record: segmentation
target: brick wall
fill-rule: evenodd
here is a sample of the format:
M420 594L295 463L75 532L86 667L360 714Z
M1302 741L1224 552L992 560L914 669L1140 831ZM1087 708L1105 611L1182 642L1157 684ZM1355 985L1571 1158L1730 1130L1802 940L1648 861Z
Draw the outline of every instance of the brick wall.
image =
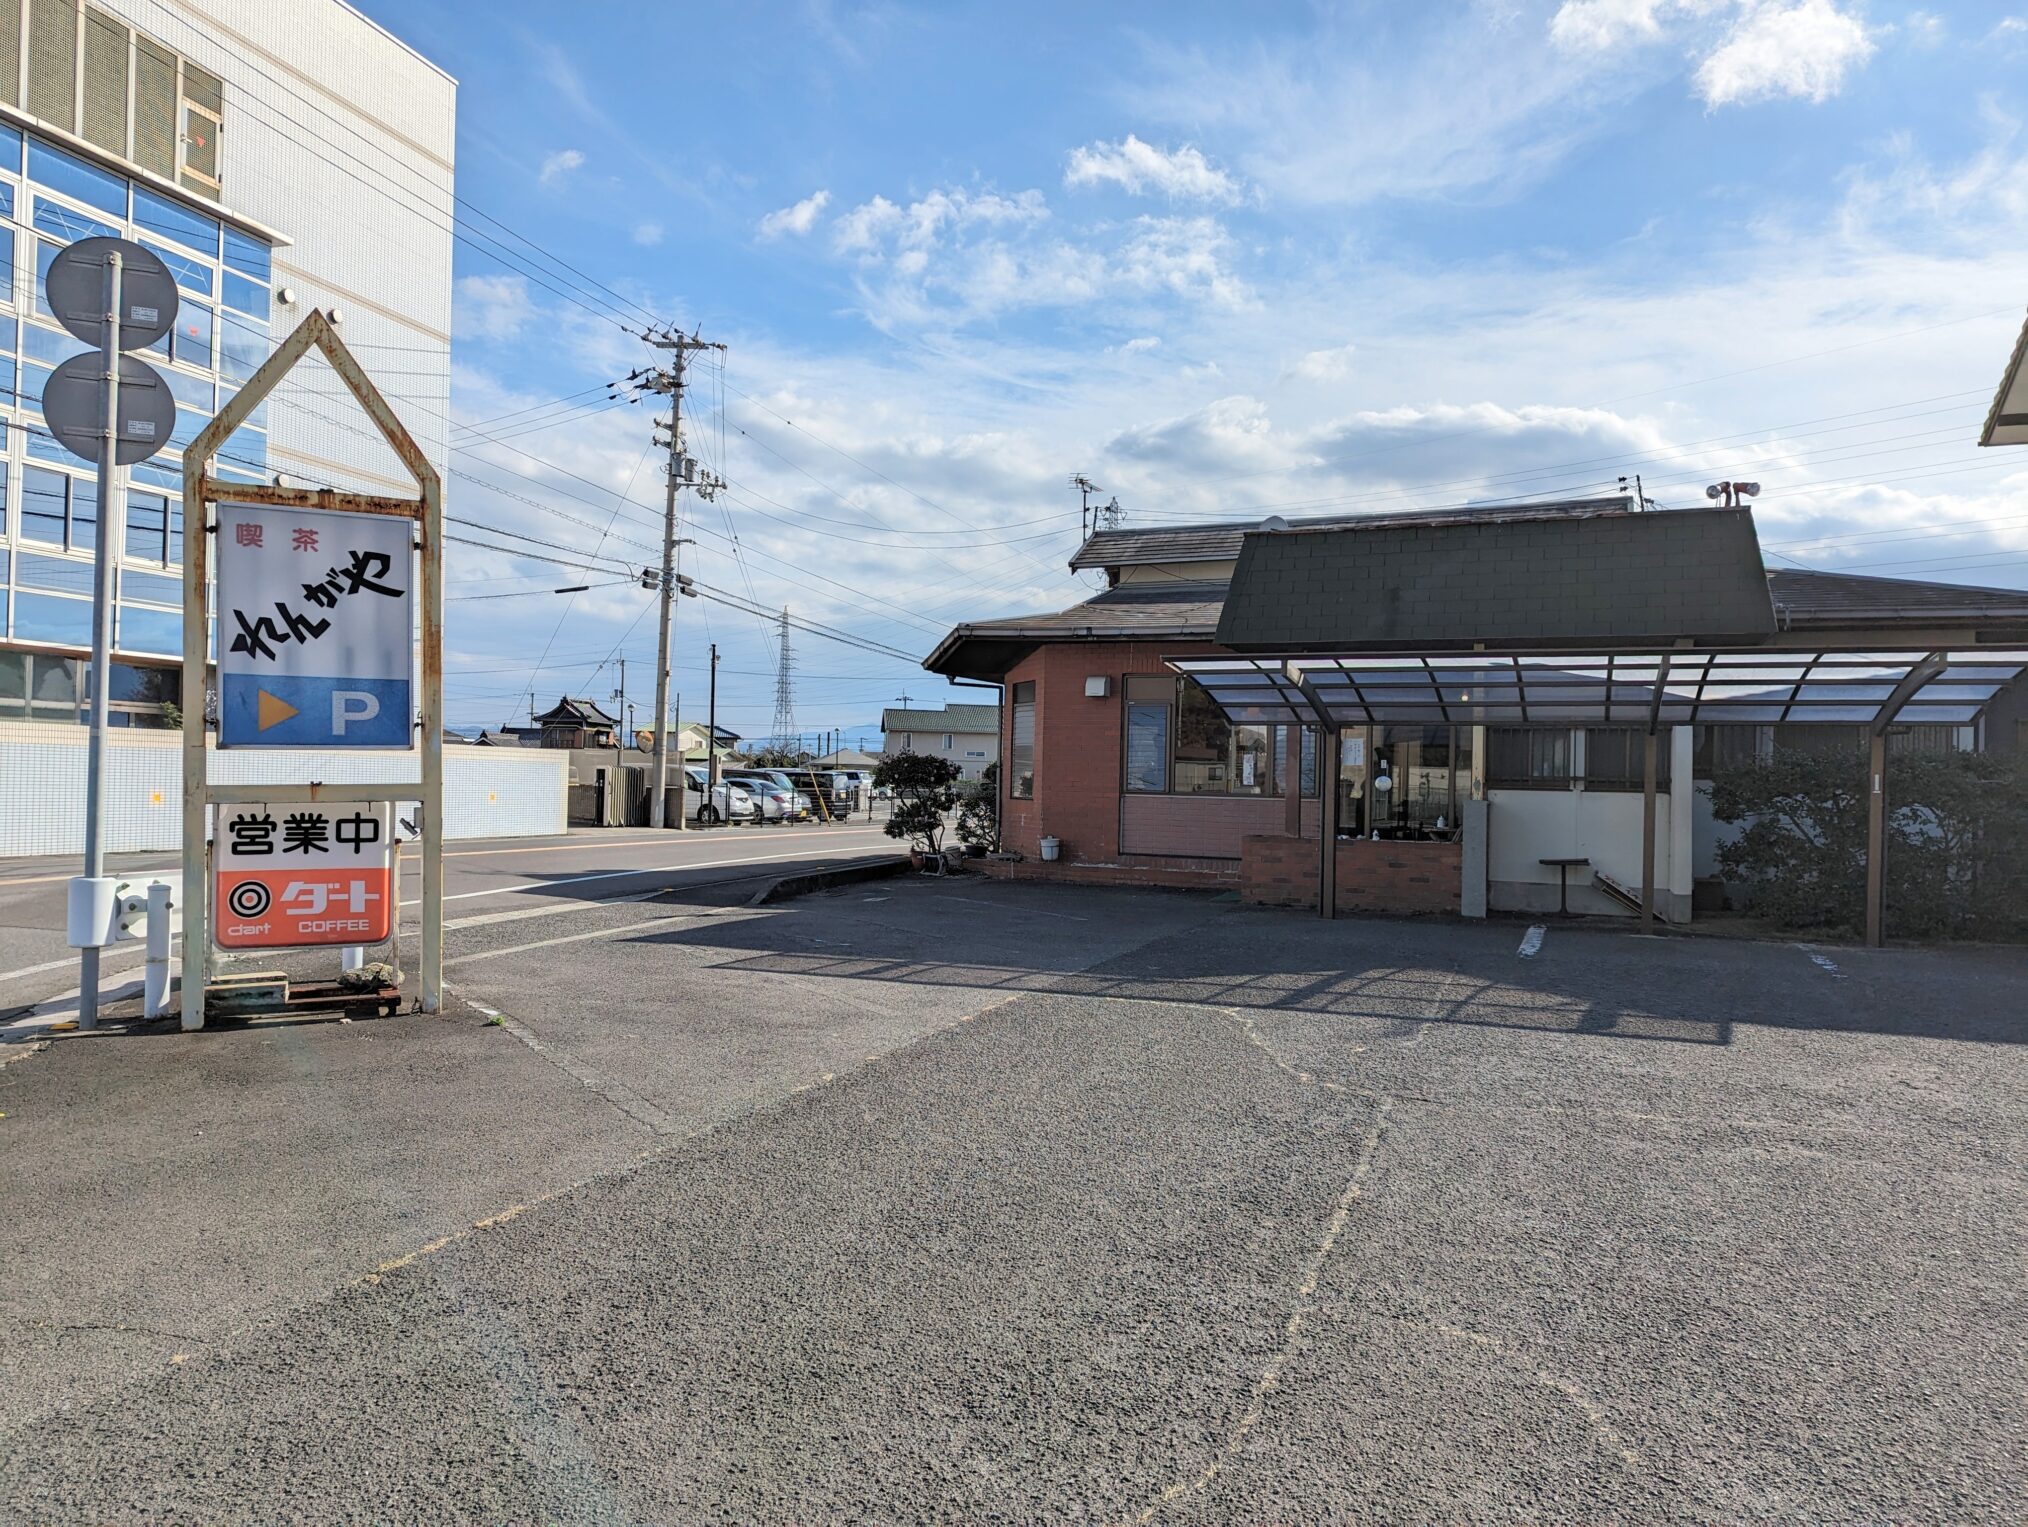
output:
M1223 650L1207 643L1067 643L1042 647L1004 675L1007 713L1003 715L1001 736L1012 739L1011 698L1015 683L1036 682L1034 798L1025 800L1004 796L1007 769L1003 768L1003 847L1039 862L1041 837L1052 834L1063 841L1063 864L1119 865L1122 860L1121 821L1124 678L1129 674L1166 673L1165 657L1223 654ZM1103 698L1085 696L1085 680L1093 675L1111 678L1111 693ZM1180 855L1192 851L1185 836L1167 834L1164 846ZM1237 836L1229 836L1219 853L1237 854Z
M1336 903L1338 911L1419 915L1460 913L1463 847L1455 843L1387 842L1353 838L1336 843ZM1314 909L1317 905L1317 840L1263 834L1243 839L1240 884L1242 899L1250 904Z

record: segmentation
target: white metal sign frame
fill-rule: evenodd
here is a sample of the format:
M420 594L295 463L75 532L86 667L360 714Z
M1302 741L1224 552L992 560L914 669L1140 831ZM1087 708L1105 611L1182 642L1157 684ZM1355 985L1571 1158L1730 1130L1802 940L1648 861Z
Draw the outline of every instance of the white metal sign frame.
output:
M208 808L214 804L313 802L331 798L419 802L422 841L421 1010L435 1012L442 1004L443 687L442 682L443 568L442 486L440 477L323 314L313 310L187 448L184 455L185 561L182 866L184 908L181 1025L186 1030L202 1029L215 954L209 915ZM421 783L388 781L295 785L214 785L209 782L204 697L209 689L207 568L215 505L221 502L399 517L414 524L421 565ZM212 475L218 450L312 348L324 357L413 477L419 491L414 499L222 481Z

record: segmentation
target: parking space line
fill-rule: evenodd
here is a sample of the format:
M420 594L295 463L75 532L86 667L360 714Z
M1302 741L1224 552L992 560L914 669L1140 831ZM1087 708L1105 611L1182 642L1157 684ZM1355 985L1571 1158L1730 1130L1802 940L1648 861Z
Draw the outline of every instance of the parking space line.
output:
M1534 958L1539 952L1546 936L1546 927L1542 925L1531 925L1518 947L1517 953L1520 958Z
M1847 978L1833 959L1805 944L1796 944L1796 948L1807 955L1811 962L1824 971L1834 979L1842 980Z

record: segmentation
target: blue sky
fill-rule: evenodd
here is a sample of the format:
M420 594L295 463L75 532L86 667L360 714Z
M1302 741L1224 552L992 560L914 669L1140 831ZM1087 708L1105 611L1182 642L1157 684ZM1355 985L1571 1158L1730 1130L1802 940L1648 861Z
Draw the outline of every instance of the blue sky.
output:
M661 500L645 408L534 410L626 374L648 356L612 319L648 311L727 343L724 372L699 375L692 449L735 486L698 516L684 566L703 583L919 655L954 621L1067 605L1090 588L1064 568L1079 525L1068 474L1087 471L1141 524L1604 491L1635 470L1664 505L1689 505L1717 477L1759 478L1763 544L1794 563L2012 586L2028 585L2028 458L1972 445L2028 296L2028 5L1827 0L1505 0L1407 5L905 5L493 7L483 28L452 0L363 7L460 78L459 194L610 290L576 303L460 243L453 413L499 438L468 436L458 464L509 493L454 478L454 509L542 540L643 562ZM605 586L570 601L546 589L612 577L477 551L451 569L451 720L471 726L523 718L527 691L608 694L622 653L644 725L655 643L644 592ZM721 644L721 718L750 736L768 730L774 655L763 621L698 599L681 605L677 689L701 713L704 641ZM862 727L895 698L970 700L899 660L799 636L801 727Z

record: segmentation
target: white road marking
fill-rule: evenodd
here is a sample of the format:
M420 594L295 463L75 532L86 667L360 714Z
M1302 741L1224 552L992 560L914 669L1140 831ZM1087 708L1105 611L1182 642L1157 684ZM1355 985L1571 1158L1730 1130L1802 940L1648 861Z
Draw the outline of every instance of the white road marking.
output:
M447 967L590 940L613 938L641 931L709 917L709 910L700 909L611 928L607 928L446 958L443 964Z
M1533 925L1528 930L1520 944L1517 952L1520 958L1534 958L1541 949L1546 933L1545 925Z
M0 983L75 966L79 963L77 953L64 958L0 973ZM102 955L102 969L128 951L115 948L106 950ZM145 944L137 942L128 947L135 956L145 957Z
M1835 979L1847 979L1846 975L1830 957L1814 950L1810 946L1799 944L1794 946L1806 954L1812 962Z
M555 887L621 878L784 861L811 857L808 850L789 853L709 861L685 861L680 863L607 871L556 879L526 881L511 885L453 894L444 898L446 902L509 894L526 894L539 893ZM420 906L420 897L401 902L402 907Z

